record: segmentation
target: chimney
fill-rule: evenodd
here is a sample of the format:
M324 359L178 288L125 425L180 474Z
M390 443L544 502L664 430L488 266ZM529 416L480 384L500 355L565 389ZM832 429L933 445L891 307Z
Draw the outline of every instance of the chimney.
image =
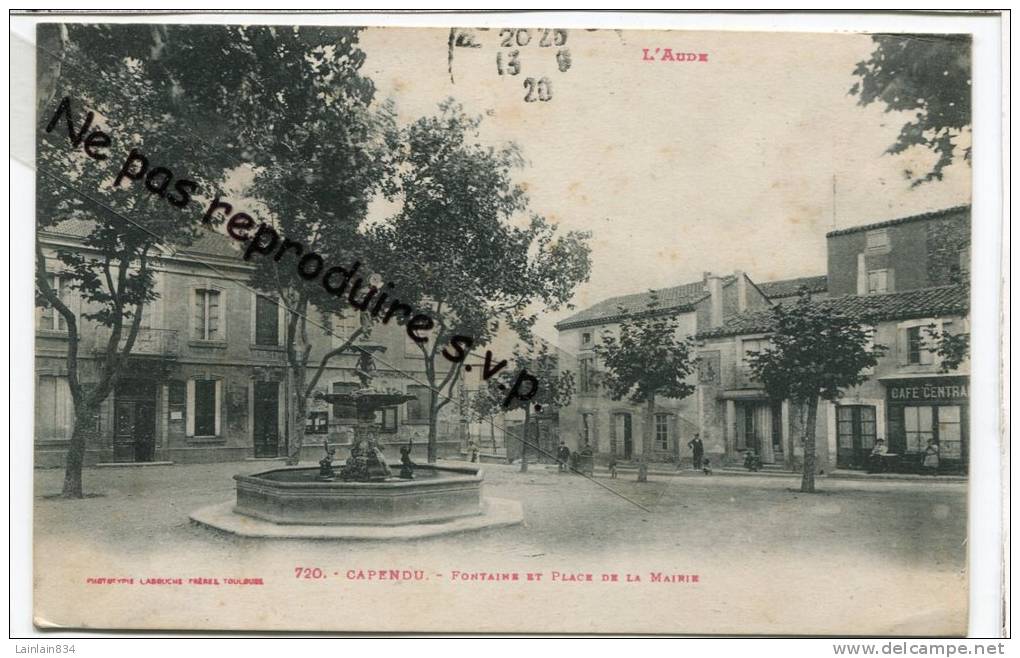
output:
M710 327L720 327L723 322L722 282L720 277L709 273L705 273L706 286L709 294L710 312Z
M748 305L747 286L747 280L744 272L740 270L736 270L734 273L736 280L735 284L737 293L737 310L739 314L747 310Z

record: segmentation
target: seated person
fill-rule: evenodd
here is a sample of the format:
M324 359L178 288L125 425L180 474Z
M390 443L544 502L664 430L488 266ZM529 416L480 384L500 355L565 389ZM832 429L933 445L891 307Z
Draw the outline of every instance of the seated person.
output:
M926 448L922 464L922 473L932 475L936 475L940 465L939 445L933 439L929 439Z
M883 457L888 453L888 449L885 443L884 439L878 438L875 443L868 459L868 471L873 473L884 471L884 466Z

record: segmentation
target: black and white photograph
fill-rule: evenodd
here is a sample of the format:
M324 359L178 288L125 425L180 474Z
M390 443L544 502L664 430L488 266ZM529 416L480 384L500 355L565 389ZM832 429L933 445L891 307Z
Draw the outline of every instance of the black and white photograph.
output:
M32 622L38 630L246 632L576 634L966 637L971 626L970 506L977 454L999 454L997 371L972 372L973 334L998 335L999 315L975 311L975 288L998 296L998 254L974 249L976 227L1000 227L999 206L974 202L973 34L966 30L896 31L606 28L544 20L539 11L501 25L451 14L445 28L350 24L347 16L166 16L40 15L10 39L34 57L34 92L21 92L35 129L10 156L34 178L33 211L12 209L11 236L33 237L34 349L16 387L31 389L30 435L10 437L32 458L11 471L31 483ZM11 285L28 287L26 272L14 268Z

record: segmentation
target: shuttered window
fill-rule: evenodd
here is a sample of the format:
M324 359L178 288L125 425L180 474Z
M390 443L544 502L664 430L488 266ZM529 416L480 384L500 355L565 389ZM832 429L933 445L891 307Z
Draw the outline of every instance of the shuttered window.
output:
M255 344L261 346L276 346L280 344L279 307L276 301L257 294L255 308Z
M216 414L215 395L215 381L209 380L196 380L195 385L195 436L215 436L215 418Z
M219 290L205 289L195 289L194 294L194 318L192 335L195 339L215 341L223 340L221 313L221 294Z
M73 427L74 410L68 382L66 377L41 375L38 380L37 395L35 408L36 414L36 437L44 439L70 439Z

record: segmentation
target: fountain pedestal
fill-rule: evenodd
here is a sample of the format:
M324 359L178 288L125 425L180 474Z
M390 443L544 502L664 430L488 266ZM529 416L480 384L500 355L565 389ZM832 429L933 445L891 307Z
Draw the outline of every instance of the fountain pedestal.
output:
M379 444L375 414L379 409L395 406L415 398L398 391L371 388L372 370L371 352L385 348L364 345L357 372L363 387L351 393L316 395L328 403L353 404L357 410L354 441L348 459L339 469L333 469L333 450L325 443L326 456L315 469L306 467L277 469L251 475L235 475L236 501L205 507L190 514L193 521L225 532L252 537L360 539L408 539L516 524L523 520L521 505L516 501L482 498L482 472L479 468L458 466L415 465L410 459L411 444L404 448L400 476L395 478Z

